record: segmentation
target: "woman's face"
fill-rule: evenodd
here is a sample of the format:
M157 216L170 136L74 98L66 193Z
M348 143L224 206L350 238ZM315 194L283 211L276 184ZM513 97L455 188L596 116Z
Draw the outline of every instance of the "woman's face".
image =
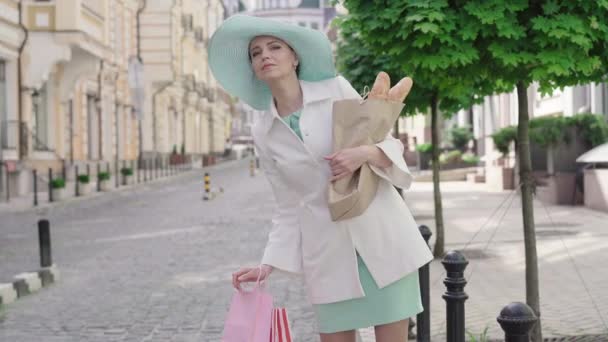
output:
M296 68L298 64L298 60L295 53L285 42L278 38L271 36L258 36L251 41L249 47L249 51L252 67L257 78L267 82L276 79L284 78L292 73L296 73Z

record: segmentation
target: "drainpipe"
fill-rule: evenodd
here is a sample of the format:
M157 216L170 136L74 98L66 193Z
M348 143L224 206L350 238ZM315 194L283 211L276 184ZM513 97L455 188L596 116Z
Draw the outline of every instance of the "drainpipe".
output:
M98 97L96 105L97 116L98 126L98 159L103 160L103 146L102 142L103 140L102 115L102 110L101 112L102 104L102 83L104 64L104 60L100 60L100 64L99 69L97 83L98 81Z
M141 55L141 24L140 17L142 13L145 9L147 5L147 0L141 0L143 4L142 6L138 8L136 16L137 34L137 56L140 63L144 63L143 62Z
M140 7L138 9L136 17L137 33L137 57L139 62L143 64L143 60L141 56L141 24L140 17L142 13L145 9L147 4L147 0L141 0L143 5ZM143 136L142 119L143 113L138 114L138 157L139 163L141 163L143 154ZM143 107L139 109L143 111Z
M18 101L17 105L18 119L18 128L17 126L19 140L18 153L18 158L19 160L23 159L24 155L22 145L24 142L23 135L21 130L21 126L23 121L22 91L22 54L29 37L29 33L27 29L23 23L22 16L22 0L18 4L19 26L23 30L24 34L24 38L19 48L18 61L17 65Z
M171 86L173 82L169 81L170 82L167 82L157 90L154 93L152 97L152 115L153 123L152 121L153 143L153 149L155 153L158 153L157 146L157 141L156 118L156 98L159 94L170 86Z

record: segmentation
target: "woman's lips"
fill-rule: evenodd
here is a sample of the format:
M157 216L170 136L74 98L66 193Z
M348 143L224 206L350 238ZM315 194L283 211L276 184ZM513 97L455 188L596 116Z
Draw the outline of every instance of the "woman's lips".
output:
M265 70L269 68L270 67L274 66L274 64L267 64L263 66L262 70Z

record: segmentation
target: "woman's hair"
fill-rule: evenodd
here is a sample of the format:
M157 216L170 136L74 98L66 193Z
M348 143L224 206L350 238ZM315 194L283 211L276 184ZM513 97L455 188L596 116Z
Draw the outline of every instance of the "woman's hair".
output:
M251 46L248 46L248 50L247 55L248 53L248 59L250 64L252 63L252 59L249 47ZM285 41L285 43L289 48L296 56L296 57L298 56L294 49L288 44ZM296 74L299 78L300 67L300 63L298 63L298 65L296 67ZM252 39L249 44L250 45L252 40L254 39ZM280 40L284 42L282 39ZM298 60L299 62L299 59Z

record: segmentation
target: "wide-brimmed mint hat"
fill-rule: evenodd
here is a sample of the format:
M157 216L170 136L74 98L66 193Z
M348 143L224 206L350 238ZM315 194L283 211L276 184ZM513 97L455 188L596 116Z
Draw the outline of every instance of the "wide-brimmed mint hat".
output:
M322 81L336 76L330 43L326 36L319 31L306 28L272 19L268 19L244 15L236 15L227 19L215 32L211 38L209 45L209 65L214 76L224 89L232 95L238 97L252 107L259 110L269 110L271 101L271 93L269 88L264 82L257 79L252 69L249 57L249 43L254 37L266 35L277 37L289 44L298 56L299 64L299 79L306 81Z

